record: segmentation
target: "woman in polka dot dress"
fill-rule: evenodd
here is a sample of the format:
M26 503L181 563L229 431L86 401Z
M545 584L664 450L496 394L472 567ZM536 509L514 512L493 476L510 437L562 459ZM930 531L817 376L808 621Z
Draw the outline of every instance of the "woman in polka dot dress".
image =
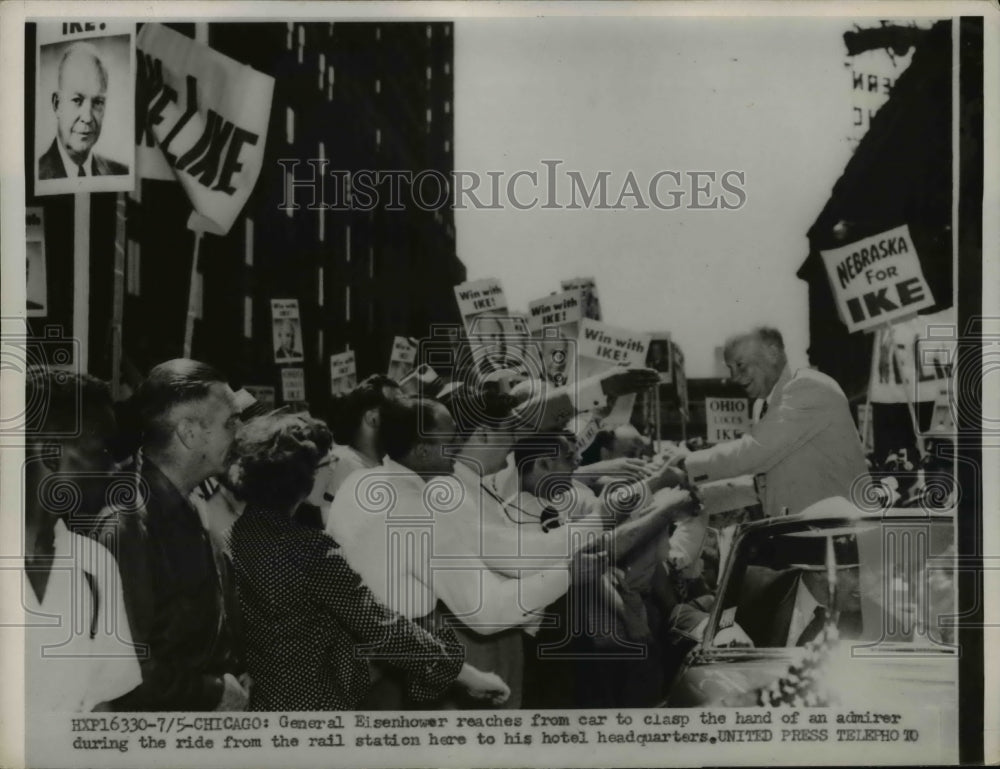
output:
M326 487L321 470L328 464L332 438L325 424L308 416L276 413L252 419L240 428L233 446L229 481L248 506L226 536L232 559L246 636L248 670L253 681L249 707L253 710L357 710L371 687L368 658L401 668L406 674L408 694L415 701L431 702L455 684L476 698L501 704L510 691L499 677L464 664L464 648L449 627L430 633L379 603L341 555L339 545L324 532L299 525L291 517L299 505Z

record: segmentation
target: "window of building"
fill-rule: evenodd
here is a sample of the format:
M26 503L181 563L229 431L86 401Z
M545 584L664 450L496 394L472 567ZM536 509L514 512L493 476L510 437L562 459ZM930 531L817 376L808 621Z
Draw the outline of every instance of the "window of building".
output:
M244 237L245 241L244 248L244 257L245 265L249 267L253 267L254 255L254 223L252 219L248 217L244 221Z
M318 210L318 239L321 243L325 241L325 216L326 210L323 200L317 200ZM326 159L325 152L325 144L319 141L318 148L318 155L321 162ZM318 173L325 172L325 164L320 162L318 169L313 173ZM323 190L323 184L319 187Z
M324 269L322 265L317 268L317 287L318 291L317 302L319 307L324 307Z
M350 286L348 284L345 288L345 296L344 300L345 316L345 322L350 322L351 318L350 300L351 296Z
M318 88L321 92L324 88L324 77L326 73L325 54L319 54L318 67Z
M294 143L295 119L295 115L294 110L290 107L286 107L286 141L289 145Z
M243 333L245 338L249 339L253 339L253 303L251 297L244 295L244 302Z

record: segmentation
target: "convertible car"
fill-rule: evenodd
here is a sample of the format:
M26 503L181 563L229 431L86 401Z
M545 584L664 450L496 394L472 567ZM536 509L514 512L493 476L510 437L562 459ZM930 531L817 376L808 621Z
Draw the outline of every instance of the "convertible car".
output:
M663 704L668 707L751 707L757 705L834 706L871 708L920 702L941 711L943 728L955 732L958 666L955 642L954 513L904 509L865 513L843 499L821 501L801 514L747 524L736 533L714 603L693 608L687 624L697 642L684 659Z

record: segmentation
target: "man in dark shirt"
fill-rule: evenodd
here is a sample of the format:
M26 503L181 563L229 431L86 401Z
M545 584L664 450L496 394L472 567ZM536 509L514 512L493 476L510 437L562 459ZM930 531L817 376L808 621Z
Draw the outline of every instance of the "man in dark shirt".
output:
M141 711L242 710L248 701L247 679L240 680L241 669L228 613L225 560L212 543L199 516L187 498L199 483L222 471L238 418L234 395L220 373L205 364L183 358L157 365L135 394L142 434L138 490L141 498L135 510L125 511L111 507L103 512L97 531L99 539L117 556L133 638L138 645L143 684L115 703L116 709Z

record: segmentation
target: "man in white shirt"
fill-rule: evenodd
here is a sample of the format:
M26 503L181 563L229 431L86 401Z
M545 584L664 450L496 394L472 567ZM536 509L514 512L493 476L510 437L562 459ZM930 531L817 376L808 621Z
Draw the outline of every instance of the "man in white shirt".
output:
M95 541L69 531L62 516L77 514L92 515L100 508L113 462L109 448L116 426L110 395L104 384L91 377L37 369L27 373L27 402L45 404L40 424L28 425L25 476L25 579L22 583L22 604L29 616L26 626L26 704L29 712L89 711L101 707L134 689L142 680L124 604L119 570L111 552ZM44 736L32 733L29 718L28 741Z
M584 553L618 553L627 549L629 534L623 532L621 537L602 530L607 511L603 500L591 511L578 516L582 524L565 529L556 534L544 532L540 525L522 525L523 517L510 502L519 495L516 472L508 467L508 457L519 437L550 435L562 428L577 411L602 407L606 398L625 393L630 385L643 382L645 370L625 370L607 373L573 385L574 389L536 390L532 397L512 410L510 401L501 396L464 390L449 404L460 428L455 441L455 477L460 482L464 503L460 509L462 514L455 524L463 541L495 574L523 578L534 570L566 569L570 558L578 558ZM460 636L466 645L468 660L481 669L503 670L502 677L520 697L524 663L523 638L519 627L485 636L484 629L469 621ZM652 521L669 519L671 504L681 502L674 498ZM503 471L514 478L513 488L495 475ZM604 562L591 568L602 572ZM536 418L539 411L552 418ZM664 485L671 474L665 470Z
M449 476L454 461L443 448L454 443L455 423L445 407L425 398L390 403L383 412L383 436L388 457L380 468L356 471L347 478L330 509L330 524L334 524L346 558L380 601L409 618L430 618L440 601L451 615L486 637L501 633L535 619L535 614L568 590L569 557L562 562L562 568L540 571L522 579L497 574L485 566L468 538L471 529L460 522L470 515L461 485ZM511 680L502 666L490 665L510 686L515 708L519 704L520 679ZM468 663L477 666L473 655L467 655Z

